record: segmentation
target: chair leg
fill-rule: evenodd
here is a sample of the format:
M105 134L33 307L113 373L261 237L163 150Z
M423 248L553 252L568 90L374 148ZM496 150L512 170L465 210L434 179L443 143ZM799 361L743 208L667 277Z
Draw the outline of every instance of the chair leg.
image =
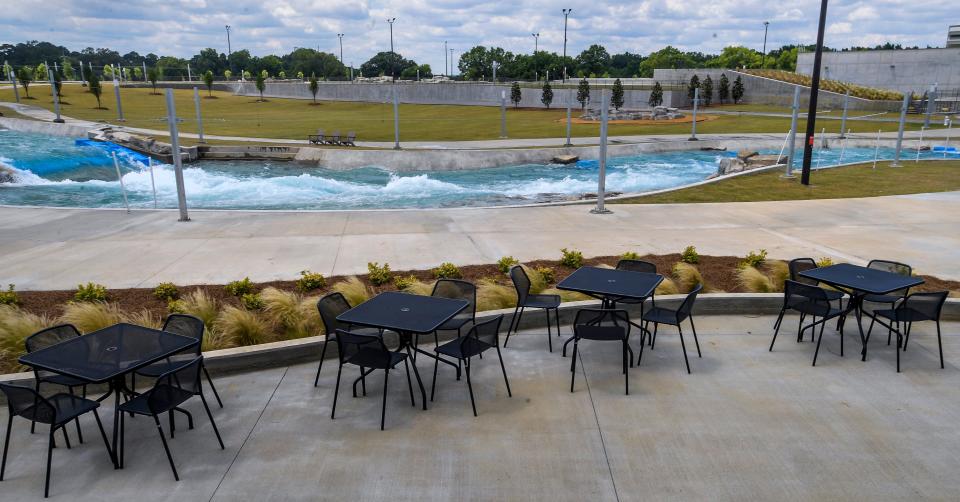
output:
M805 319L805 313L801 312L798 326L797 341L798 343L803 341L802 340L802 334L803 330L802 329L803 323Z
M822 341L823 333L823 329L825 325L825 320L821 327L820 334L818 340L817 338L817 343L813 360L812 366L815 366L820 346ZM812 332L815 333L815 326L813 323L810 327L812 328Z
M691 326L693 334L693 336L697 350L698 354L698 358L702 358L702 356L695 327L692 315L687 319L689 319Z
M514 326L519 324L519 320L518 316L521 308L517 306L511 319L510 323L508 327L507 335L503 345L506 347L509 341L510 336L515 329Z
M40 380L37 378L35 381L34 391L35 390L39 395L40 391ZM31 424L30 433L34 435L35 431L36 422L31 420Z
M343 366L341 362L338 368L338 371L336 381L332 407L331 412L331 419L335 419L335 412L338 394L342 371Z
M654 351L655 345L655 341L658 329L658 323L654 322L654 328L653 332L651 336L650 349Z
M111 449L107 437L105 430L103 427L102 422L96 409L94 409L93 412L97 425L112 463L115 463L114 453Z
M78 440L80 444L84 444L83 443L82 431L80 426L79 417L75 417L75 423L78 436ZM75 395L73 386L69 386L68 391L71 396Z
M179 481L179 476L175 466L173 458L166 440L166 438L161 426L159 418L157 415L153 415L154 420L166 454L171 468L173 472L176 481Z
M116 466L122 469L124 465L125 451L125 418L126 414L122 413L119 413L120 426L119 429L119 446L116 453L117 455L117 461Z
M467 358L465 364L466 377L468 388L469 393L474 416L476 417L477 413L475 404L474 395L472 388L471 373L471 362L470 358Z
M171 439L175 439L175 420L173 411L172 409L167 413L168 415L168 419L170 430L170 435Z
M45 481L45 498L49 496L49 492L51 469L52 457L53 445L55 428L52 424L50 427L48 445L46 468Z
M508 397L512 397L512 391L511 391L504 364L499 346L496 348L499 360L504 378L507 390L508 390Z
M909 323L907 326L905 335L904 339L903 348L904 353L907 349L907 346L909 341L910 335L912 328L912 323Z
M785 308L782 308L779 314L774 326L775 330L769 349L771 353L778 334L783 317L785 313Z
M409 365L405 357L404 361L407 383L408 381L408 387L411 400L411 406L416 406L410 374Z
M381 430L385 430L385 412L387 400L388 381L389 373L389 369L384 369L384 383L382 404L381 423Z
M63 434L67 448L70 449L72 448L69 437L68 433L65 427L60 429Z
M548 333L548 349L552 354L552 337L550 315L550 309L544 309L546 317L546 321Z
M940 365L941 369L944 369L944 363L942 345L940 325L939 318L936 321L937 334L938 342L938 346L940 361Z
M225 449L225 447L218 429L207 402L201 391L200 397L207 415L211 423L213 429L220 445L221 449Z
M434 365L433 377L431 385L431 394L430 399L432 403L434 401L435 391L435 387L437 376L439 361L439 359L434 359L435 362Z
M623 353L624 365L625 387L625 395L629 395L629 373L626 362L627 356L627 352L628 344L627 340L623 340ZM632 356L630 359L632 360Z
M896 334L897 335L896 342L896 370L899 374L901 370L900 367L900 351L903 341L903 337L899 329ZM906 327L909 325L905 323Z
M841 357L844 357L844 334L842 329L839 330L840 338L840 353Z
M557 333L557 337L561 337L560 332L559 312L559 308L555 308L557 309L554 309L554 316Z
M205 366L206 365L202 365L203 372L210 387L217 401L220 408L223 408L223 404L218 392L215 387L214 383L209 374ZM318 373L319 375L319 368Z
M685 347L685 343L683 338L682 329L679 323L677 326L683 352L686 366L689 375L691 372L688 359L687 354Z
M9 447L11 431L13 419L13 414L9 414L8 418L8 422L5 435L4 447L2 456L2 460L0 460L0 481L2 481L4 477L6 460Z
M574 386L576 371L576 362L578 351L578 343L579 339L574 339L574 346L572 351L571 362L571 383L570 390L572 394L574 391Z
M318 385L320 373L322 369L324 358L325 360L325 355L327 347L330 342L329 338L327 338L324 343L322 348L316 376L314 386L317 387Z

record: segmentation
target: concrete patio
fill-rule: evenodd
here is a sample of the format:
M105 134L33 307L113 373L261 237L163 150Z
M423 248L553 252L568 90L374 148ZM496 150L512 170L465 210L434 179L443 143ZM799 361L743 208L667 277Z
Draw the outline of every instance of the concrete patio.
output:
M228 449L220 450L198 400L185 406L194 413L197 429L189 432L181 416L176 437L170 444L182 481L174 482L153 425L146 419L128 420L126 469L114 471L90 416L84 418L85 445L54 450L51 498L63 500L592 500L829 500L955 499L960 490L960 434L956 433L960 417L960 322L943 323L946 370L938 367L934 327L917 324L903 362L903 374L895 373L894 350L876 335L867 362L858 360L859 341L848 333L845 358L839 358L839 338L828 328L817 367L811 367L813 343L795 343L796 318L787 318L773 353L767 352L774 319L768 316L701 316L696 320L704 358L697 359L688 334L693 375L685 374L678 336L669 328L662 330L655 351L645 350L642 365L631 370L631 395L624 396L618 344L582 343L575 393L569 393L570 359L547 351L544 335L527 332L513 338L503 352L514 395L508 399L495 357L475 361L474 379L479 417L472 416L465 382L456 382L451 369L441 367L436 400L427 411L411 407L402 371L394 372L388 395L387 431L379 431L382 376L369 378L367 398L352 399L345 385L341 390L336 421L329 418L336 363L328 359L318 388L313 387L315 363L214 377L227 408L212 408ZM5 480L0 485L4 500L33 500L42 497L45 434L30 435L27 421L16 419ZM433 365L421 357L418 364L428 390ZM111 410L102 409L107 427ZM639 350L639 336L631 344Z

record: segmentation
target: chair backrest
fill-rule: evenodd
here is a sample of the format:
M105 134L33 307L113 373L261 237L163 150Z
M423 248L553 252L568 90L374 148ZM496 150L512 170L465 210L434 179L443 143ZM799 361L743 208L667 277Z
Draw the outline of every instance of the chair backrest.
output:
M199 356L186 364L159 376L148 396L148 408L153 412L158 414L171 409L195 395L202 393L200 373L202 368L203 356Z
M336 130L332 132L330 136L334 139L339 139L340 135L340 131L338 130Z
M471 339L475 340L486 346L495 347L499 346L499 331L504 315L500 314L494 318L475 324L467 335L463 340Z
M196 347L195 351L198 356L201 352L205 326L202 320L194 316L185 314L170 314L166 319L162 328L162 331L168 332L196 339L200 342Z
M25 343L26 352L32 352L38 350L81 336L79 330L71 324L63 324L44 329L33 334L26 338Z
M784 296L788 298L793 297L798 297L802 298L808 302L814 303L829 310L830 304L826 291L819 287L791 280L785 280Z
M356 139L356 132L354 131L349 131L347 134L348 140L352 141Z
M936 292L914 293L906 297L904 301L898 306L898 310L907 310L911 311L913 320L939 320L942 308L949 294L948 291Z
M317 136L323 137L325 135L324 133L324 129L318 129L317 132Z
M818 284L816 280L804 277L798 274L804 271L818 268L816 261L812 258L797 258L790 261L788 265L790 280L814 286Z
M512 282L518 297L518 305L522 305L525 303L530 291L531 283L526 273L521 265L515 265L510 268L509 273Z
M691 314L694 303L698 295L703 289L703 284L697 284L687 295L677 310L678 321L687 317Z
M872 260L868 263L867 268L879 270L906 276L912 276L912 267L906 264L894 261L886 260ZM905 296L910 288L903 288L905 289L898 290L888 293L889 295L900 296Z
M317 307L327 335L335 333L339 329L347 330L350 327L346 324L337 320L338 316L352 308L346 298L340 292L335 292L324 296L318 300Z
M657 274L657 269L656 265L648 261L631 259L620 259L617 264L616 269L621 270Z
M477 289L475 285L467 281L452 279L439 279L435 284L431 294L432 297L465 300L470 304L453 318L475 320L477 297Z
M381 337L374 335L364 335L354 333L341 329L335 331L339 359L341 364L345 363L352 357L362 351L366 357L364 361L373 367L381 369L389 367L392 356L389 350L384 343Z
M628 335L630 333L631 327L629 314L626 310L620 309L608 309L584 308L577 311L574 321L573 329L576 332L579 326L590 325L600 318L608 316L614 316L622 321Z
M23 416L34 421L46 424L50 424L54 422L56 418L56 409L50 402L32 388L0 383L0 390L5 394L10 416Z

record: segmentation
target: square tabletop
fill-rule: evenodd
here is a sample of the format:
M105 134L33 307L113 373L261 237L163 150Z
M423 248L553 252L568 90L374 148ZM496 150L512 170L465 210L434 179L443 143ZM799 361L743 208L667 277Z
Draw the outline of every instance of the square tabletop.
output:
M22 364L38 369L50 371L95 383L104 382L138 369L194 346L199 343L198 339L131 324L121 323L23 355L19 360Z
M638 299L646 298L653 294L656 288L663 280L663 275L623 270L591 267L581 267L559 283L557 289L575 291L592 295Z
M802 271L799 275L831 285L874 294L883 294L923 284L924 280L920 277L908 276L846 263Z
M469 305L466 300L452 299L395 292L385 292L343 313L336 318L340 321L351 324L387 329L407 333L429 333L434 331Z

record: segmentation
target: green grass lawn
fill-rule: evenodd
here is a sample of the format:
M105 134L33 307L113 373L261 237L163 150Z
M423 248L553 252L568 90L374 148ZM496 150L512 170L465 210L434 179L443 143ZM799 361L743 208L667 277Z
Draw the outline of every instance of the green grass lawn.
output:
M853 198L960 190L960 160L905 162L903 166L896 168L890 167L890 162L880 162L874 170L871 162L852 166L819 170L811 172L811 183L808 187L799 183L800 169L795 170L797 177L793 179L781 178L783 171L779 169L740 176L704 185L659 194L615 200L610 203L640 203L645 204L670 203L732 202Z
M387 103L323 102L315 106L306 100L270 98L264 103L255 98L214 91L215 99L202 99L205 133L212 135L302 139L319 129L357 132L359 141L393 141L393 106ZM400 105L401 141L441 141L495 139L500 135L500 115L498 107L443 105ZM508 137L513 138L536 138L563 137L565 133L565 109L521 109L507 110ZM151 90L143 88L122 88L125 126L166 130L165 96L151 94ZM101 102L106 109L97 109L94 96L76 84L63 86L62 115L75 118L117 124L113 86L105 82ZM735 116L723 115L709 121L698 123L697 133L787 133L790 118ZM609 135L689 134L691 124L611 124ZM184 119L179 128L183 132L196 132L192 90L175 90L175 99L178 115ZM848 121L848 127L855 132L895 131L897 124ZM34 86L30 94L35 98L21 102L53 109L49 87ZM599 136L599 124L573 124L572 135L578 137ZM825 127L831 133L839 133L839 121L822 121L817 128ZM0 101L13 101L13 90L0 90ZM909 123L908 128L920 128Z

